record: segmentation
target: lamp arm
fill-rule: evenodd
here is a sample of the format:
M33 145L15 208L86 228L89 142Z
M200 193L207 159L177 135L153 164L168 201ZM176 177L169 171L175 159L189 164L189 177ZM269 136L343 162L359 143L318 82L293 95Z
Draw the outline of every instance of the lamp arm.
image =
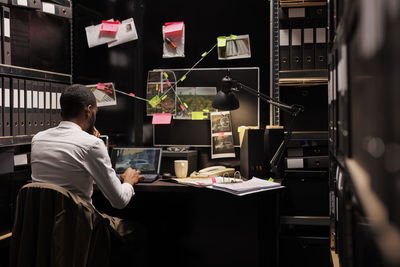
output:
M238 82L236 82L236 86L239 90L242 89L266 102L275 106L286 112L290 113L293 115L297 114L305 109L303 107L299 105L293 105L291 106L276 100L262 93L261 93L254 89Z
M282 142L279 147L270 161L270 165L271 167L270 171L276 175L274 176L281 176L279 172L279 165L282 159L286 147L288 142L291 137L295 121L298 115L303 111L304 111L304 107L300 105L291 105L291 106L276 100L266 95L261 93L254 89L242 84L238 82L235 82L238 89L242 89L266 102L275 106L282 110L291 114L292 118L288 125L287 132Z

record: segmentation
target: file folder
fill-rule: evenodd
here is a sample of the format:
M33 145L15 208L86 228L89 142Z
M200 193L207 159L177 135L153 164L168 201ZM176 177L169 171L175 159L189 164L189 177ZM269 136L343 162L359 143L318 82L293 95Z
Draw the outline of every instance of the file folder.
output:
M316 28L316 35L315 56L315 68L318 69L326 69L327 67L327 46L326 39L327 41L326 32L326 28L324 27L318 27L320 28Z
M291 49L290 53L291 57L290 64L290 69L293 70L301 70L303 66L302 53L303 53L302 48L302 29L300 28L292 28L291 31Z
M63 92L66 86L67 85L59 84L57 94L57 125L59 125L59 123L60 123L62 119L61 114L61 110L60 99Z
M26 135L26 126L25 121L26 123L25 114L25 106L26 108L25 101L25 80L21 79L18 79L19 97L19 117L18 115L19 121L19 135Z
M281 29L280 32L280 41L279 58L280 62L279 69L282 70L289 70L290 68L290 55L289 44L290 38L289 33L289 29Z
M11 44L10 23L10 9L7 7L3 6L1 7L2 13L2 63L5 64L11 65Z
M45 129L45 93L44 82L37 82L38 100L38 123L39 127L38 131L41 131Z
M315 67L315 54L314 33L314 29L311 25L309 28L306 24L303 30L303 69L314 69Z
M12 134L12 124L11 117L11 95L10 82L10 78L4 77L3 80L3 93L4 97L3 102L3 126L4 136L11 136Z
M3 136L4 135L3 130L3 105L4 107L3 100L3 86L1 82L1 77L0 80L0 136Z
M31 135L34 134L33 122L33 118L32 99L32 81L30 80L26 80L25 83L26 104L26 119L25 117L26 133L27 135Z
M32 130L32 134L34 134L38 133L41 129L40 125L39 108L38 99L39 101L38 86L38 85L36 81L32 81L32 121L33 121L32 125L33 129Z
M44 99L45 97L44 115L44 124L45 122L44 129L52 128L51 127L51 84L47 82L45 83L44 84L44 90L45 94Z
M55 127L59 124L57 124L58 119L57 110L57 93L59 85L54 83L51 83L51 111L50 109L51 117L51 127Z
M65 18L72 19L72 11L71 7L68 7L51 3L47 2L43 2L41 3L42 7L42 9L41 7L42 12L57 16Z
M329 167L329 163L328 156L312 156L308 157L299 157L285 158L285 167L288 169L316 169L327 168Z
M12 98L11 107L12 110L11 115L12 128L11 132L13 136L15 136L19 135L19 88L18 79L13 78L11 79L12 85L12 90L11 94Z

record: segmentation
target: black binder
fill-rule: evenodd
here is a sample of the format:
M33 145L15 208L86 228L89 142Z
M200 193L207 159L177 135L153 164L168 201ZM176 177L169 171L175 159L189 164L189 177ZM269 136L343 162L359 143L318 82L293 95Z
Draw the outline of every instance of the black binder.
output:
M36 81L32 81L32 125L33 129L32 130L32 134L34 134L38 133L41 129L40 125L39 108L38 84Z
M42 12L46 13L60 17L71 19L72 19L72 11L71 7L55 4L47 2L42 2Z
M314 39L315 41L314 34L314 28L312 24L305 23L304 25L303 32L303 69L314 69L315 67L315 45Z
M26 80L25 83L26 104L26 119L25 123L26 127L26 133L27 135L31 135L34 134L33 122L33 118L32 99L32 81L30 80Z
M41 7L41 0L24 0L26 1L20 0L4 0L3 3L10 4L16 6L25 8L40 9Z
M59 124L57 124L58 119L57 110L57 93L59 85L54 83L51 83L51 121L51 127L55 127Z
M314 30L316 30L316 34L315 55L315 68L318 69L326 69L327 67L327 42L326 32L327 32L325 27L318 27Z
M285 168L288 169L320 169L327 168L329 167L329 163L328 156L312 156L308 157L293 157L289 158L289 157L285 158Z
M1 81L1 77L0 80L0 136L3 136L4 135L3 130L3 105L4 107L3 100L4 99L3 92L3 86Z
M10 25L10 8L3 6L1 7L2 13L2 59L2 63L5 64L11 65L11 39L10 30L11 32Z
M25 86L25 81L22 79L18 79L19 97L19 117L18 115L19 121L19 135L26 135L26 121L25 116L26 116L25 112L26 108L26 102L25 104L26 99Z
M66 86L67 85L61 84L58 85L57 98L57 124L58 126L62 119L61 116L61 110L60 101L61 95L63 92Z
M288 148L287 149L287 156L290 157L317 156L327 156L328 154L328 146L304 146L306 147Z
M12 131L12 135L15 136L19 135L19 88L18 79L13 78L11 79L12 87L11 94L12 98L11 107L12 113L11 111Z
M2 45L3 41L3 19L2 12L0 12L0 63L3 63L3 43ZM0 2L1 4L1 0Z
M45 129L45 89L44 82L37 82L38 98L38 113L37 120L38 118L39 129L37 130L41 131Z
M3 108L3 126L4 136L10 136L12 135L12 131L11 110L11 99L10 78L5 77L1 80L3 80L3 96L4 94L3 103L4 103Z
M297 21L291 23L291 28L290 30L291 34L291 38L290 65L290 69L293 70L301 70L303 67L303 61L302 56L303 52L302 45L302 25L298 22Z
M280 41L279 58L280 62L279 69L282 70L289 70L290 68L290 51L289 47L290 39L290 30L288 29L281 29L280 32Z
M44 95L45 100L44 115L44 124L45 122L44 128L46 129L51 128L51 84L47 82L44 84L45 97Z

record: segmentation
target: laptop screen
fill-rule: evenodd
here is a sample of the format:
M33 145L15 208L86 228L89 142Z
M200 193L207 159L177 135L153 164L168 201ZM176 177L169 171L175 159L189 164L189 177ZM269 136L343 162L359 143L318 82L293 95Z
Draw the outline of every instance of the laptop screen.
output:
M157 174L159 173L161 158L161 148L113 148L111 158L113 167L117 174L121 174L129 167L135 169L140 170L142 174Z

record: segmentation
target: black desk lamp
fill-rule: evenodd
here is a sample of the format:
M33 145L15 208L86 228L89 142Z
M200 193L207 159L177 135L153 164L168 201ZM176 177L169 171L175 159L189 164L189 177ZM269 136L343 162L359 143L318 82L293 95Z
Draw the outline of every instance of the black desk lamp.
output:
M277 107L284 111L289 113L292 115L292 119L289 124L287 129L287 133L284 138L281 144L270 161L270 165L271 167L270 172L276 176L280 176L279 171L279 164L283 156L286 145L292 134L294 122L296 118L300 112L304 111L304 107L300 105L288 105L284 103L277 101L266 95L261 93L256 90L249 87L234 80L228 75L222 78L221 84L221 88L213 100L212 105L215 108L219 110L234 110L239 108L240 104L237 96L235 93L235 91L243 90L259 98L264 101Z

